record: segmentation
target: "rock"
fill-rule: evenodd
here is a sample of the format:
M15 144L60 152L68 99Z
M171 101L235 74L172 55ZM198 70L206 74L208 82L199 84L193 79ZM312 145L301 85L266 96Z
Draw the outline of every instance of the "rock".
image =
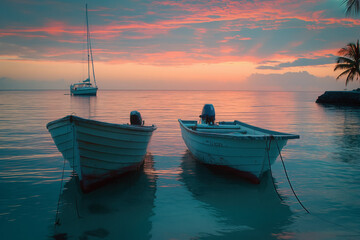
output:
M317 98L316 103L330 104L337 105L339 105L360 106L360 89L355 89L357 90L349 91L326 91L326 92Z

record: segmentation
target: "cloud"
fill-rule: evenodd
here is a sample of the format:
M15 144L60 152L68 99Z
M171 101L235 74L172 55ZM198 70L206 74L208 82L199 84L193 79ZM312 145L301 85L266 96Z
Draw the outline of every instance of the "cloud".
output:
M330 54L329 53L327 57L315 58L299 58L294 61L290 62L280 63L272 66L270 65L261 65L256 68L258 69L265 69L278 70L291 67L295 67L312 66L320 65L333 64L335 63L336 56Z
M311 52L340 47L342 42L348 43L350 38L355 37L360 25L360 19L344 18L340 8L338 12L328 10L334 5L333 1L318 1L314 0L294 1L289 0L269 1L237 1L233 0L215 1L189 1L185 0L173 1L168 0L160 1L118 1L111 0L91 2L89 13L92 40L94 49L102 49L95 52L95 59L106 62L138 62L155 65L206 63L246 60L256 63L277 60L281 63L260 64L257 69L269 69L276 70L294 66L303 66L320 65L326 56L308 56ZM13 47L4 49L0 46L0 55L15 55L11 51L16 52L20 58L30 60L39 59L57 61L77 61L80 57L84 33L84 7L82 3L69 2L56 0L43 2L32 1L37 4L15 4L9 0L5 0L1 11L4 21L0 21L0 44ZM26 48L23 52L17 51L21 48ZM327 59L329 64L332 59Z
M265 65L261 65L257 67L256 68L256 69L265 70L280 70L281 68L277 66L269 66Z
M252 40L252 38L247 37L243 37L239 35L234 35L236 36L228 36L223 39L224 40L217 41L221 43L226 43L230 41L231 40L236 40L241 41Z
M337 81L332 77L318 77L309 73L306 70L301 72L289 72L282 74L253 74L247 78L246 84L248 90L263 90L286 91L314 91L337 90L343 90L345 87L345 83L342 81ZM357 83L352 83L352 85L347 87L348 89L355 88Z

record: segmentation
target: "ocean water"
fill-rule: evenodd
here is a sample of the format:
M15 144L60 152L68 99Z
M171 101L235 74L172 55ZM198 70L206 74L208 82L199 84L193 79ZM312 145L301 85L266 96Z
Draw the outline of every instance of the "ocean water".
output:
M66 95L66 91L0 91L0 225L1 239L314 239L360 239L360 108L317 105L315 101L320 92L260 92L238 91L99 91L98 97L77 97ZM158 128L154 133L149 146L144 166L141 170L123 176L109 185L88 194L81 194L77 180L67 162L63 172L64 160L56 148L45 126L48 122L72 113L82 117L117 123L128 123L131 110L139 110L146 124L156 124ZM282 153L290 179L297 195L310 214L299 205L288 184L279 158L272 167L273 175L266 174L258 186L232 175L216 172L195 161L186 148L182 140L177 119L198 119L204 103L212 103L215 107L217 121L238 120L267 129L299 134L301 139L289 140ZM276 188L282 200L278 196L272 182L272 177ZM60 224L55 225L56 214Z

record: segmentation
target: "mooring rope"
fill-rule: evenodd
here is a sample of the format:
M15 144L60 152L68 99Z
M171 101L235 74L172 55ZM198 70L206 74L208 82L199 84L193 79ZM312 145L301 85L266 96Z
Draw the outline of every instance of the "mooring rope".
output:
M61 183L59 195L57 206L56 216L54 225L56 225L54 226L60 225L60 219L58 217L59 211L59 207L61 199L61 194L63 186L63 184L64 174L66 161L64 157L64 160L62 174Z
M288 175L287 170L285 166L283 158L281 154L281 152L277 141L275 137L271 136L270 140L272 137L275 141L279 154L282 164L287 180L292 191L297 200L302 207L306 212L310 214L310 212L308 210L302 203L298 197L292 185Z
M271 144L272 138L271 137L269 141L269 145L268 149L266 145L267 156L268 156L269 169L271 176L272 183L276 193L277 193L277 195L282 202L283 200L283 199L277 190L274 180L271 167L270 154L269 155ZM267 142L266 140L266 144L267 146Z
M310 213L310 212L302 203L295 192L288 175L282 155L277 141L275 137L274 136L270 136L270 142L271 144L271 139L274 139L277 147L282 164L287 180L292 191L297 200L304 210L309 214L323 221L338 227L340 227L349 231L351 231L358 234L359 235L347 235L348 237L351 236L359 236L360 232L356 230L337 223L330 221L312 213ZM280 199L282 200L282 199L275 186L275 184L273 180L275 190L277 193ZM269 164L270 166L270 158L268 154ZM272 177L271 166L270 168L271 175ZM269 145L269 149L270 151L270 143ZM269 151L268 152L269 155Z
M62 172L61 183L59 195L57 206L55 222L54 224L55 226L60 225L60 220L58 216L59 214L59 208L61 199L61 195L63 187L64 173L65 171L66 159L63 155L64 162L63 160L63 168ZM75 141L73 138L73 150L74 148ZM72 125L72 131L74 135L74 128ZM70 117L70 123L72 123L72 117ZM74 149L73 151L73 159L74 159ZM73 160L73 164L74 164L74 160Z
M76 135L76 131L75 124L72 119L72 124L73 140L73 161L72 168L73 166L72 173L72 178L73 176L76 180L75 167L75 147ZM75 192L75 207L78 218L82 218L79 212L78 206L77 195ZM78 183L77 180L76 183ZM81 163L76 163L79 164Z

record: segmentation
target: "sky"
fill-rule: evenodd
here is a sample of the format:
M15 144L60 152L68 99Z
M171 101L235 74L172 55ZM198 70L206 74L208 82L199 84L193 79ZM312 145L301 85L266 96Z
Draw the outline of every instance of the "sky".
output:
M87 74L86 53L85 3L87 1L96 78L99 89L184 90L286 90L295 91L340 90L360 87L360 83L356 82L345 87L344 78L336 81L336 77L340 72L333 71L338 50L351 42L356 42L360 32L360 16L347 17L341 0L254 0L250 1L220 0L171 1L131 0L74 1L70 0L2 0L0 11L0 89L67 89L70 84L84 80Z

